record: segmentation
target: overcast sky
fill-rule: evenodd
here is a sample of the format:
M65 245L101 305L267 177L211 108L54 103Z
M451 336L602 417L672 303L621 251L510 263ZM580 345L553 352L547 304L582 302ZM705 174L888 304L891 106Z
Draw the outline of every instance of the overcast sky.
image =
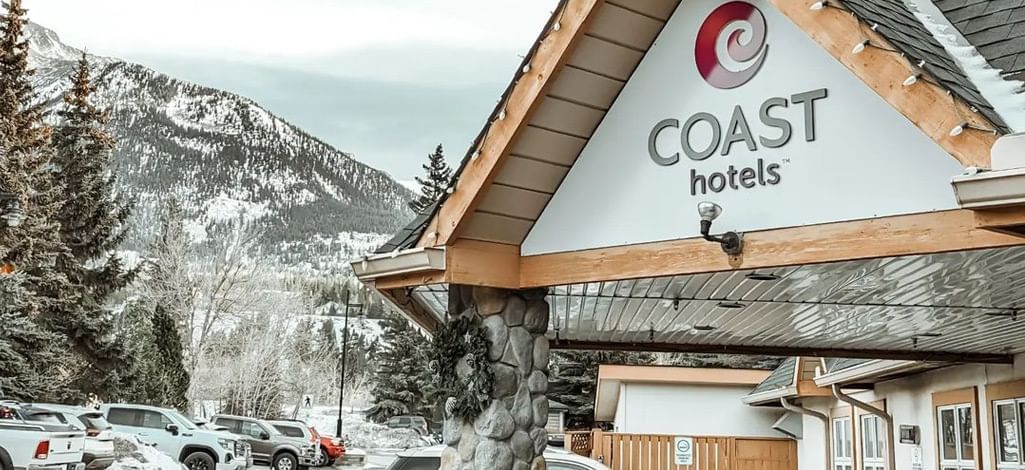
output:
M558 1L550 0L24 0L31 20L56 31L65 43L99 54L141 63L169 75L245 95L311 133L404 181L421 172L419 165L436 144L443 143L451 164L456 164L490 112L520 61Z

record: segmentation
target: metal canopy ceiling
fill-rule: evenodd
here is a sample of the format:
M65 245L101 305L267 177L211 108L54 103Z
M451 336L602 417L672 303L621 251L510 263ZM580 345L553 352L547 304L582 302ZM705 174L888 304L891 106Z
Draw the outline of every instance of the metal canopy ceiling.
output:
M752 270L558 286L550 288L548 300L552 307L549 336L568 347L622 349L676 350L767 353L773 351L792 354L954 360L965 354L1002 356L1025 352L1025 318L1017 318L1019 309L1025 314L1025 247L997 249L809 265L756 271ZM447 288L443 285L421 287L413 294L442 319L447 302ZM997 360L1001 358L963 356L962 360ZM772 275L776 280L754 280L753 275Z

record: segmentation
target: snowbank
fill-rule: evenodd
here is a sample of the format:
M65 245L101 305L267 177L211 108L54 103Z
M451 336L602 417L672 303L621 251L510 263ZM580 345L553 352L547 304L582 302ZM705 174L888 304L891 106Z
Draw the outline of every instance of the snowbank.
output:
M343 416L343 432L347 447L353 448L372 449L388 448L393 449L402 449L432 445L426 441L415 431L407 429L392 429L380 424L367 422L363 414L346 407L346 411ZM304 421L323 435L335 435L338 407L315 407Z
M145 444L135 435L119 433L114 433L115 462L107 470L185 470L184 466L170 457L158 451L153 447Z

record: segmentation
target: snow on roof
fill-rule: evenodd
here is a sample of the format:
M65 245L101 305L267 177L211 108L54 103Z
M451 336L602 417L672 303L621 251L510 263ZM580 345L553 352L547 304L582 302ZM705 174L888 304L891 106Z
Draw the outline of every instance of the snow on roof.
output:
M1022 93L1024 82L1005 78L1002 70L992 67L987 59L972 45L931 0L910 0L909 4L913 9L917 18L958 64L968 78L1012 130L1016 132L1025 131L1025 95Z

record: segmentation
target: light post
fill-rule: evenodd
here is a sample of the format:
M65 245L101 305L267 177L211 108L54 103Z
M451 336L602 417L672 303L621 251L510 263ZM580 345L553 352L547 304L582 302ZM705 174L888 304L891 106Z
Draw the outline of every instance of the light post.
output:
M344 312L343 341L343 346L341 366L341 374L339 400L339 409L336 430L336 437L342 438L345 380L348 343L348 325L350 308L354 308L359 310L359 316L363 317L363 305L358 303L354 304L349 302L350 297L350 293L347 289L345 299Z

